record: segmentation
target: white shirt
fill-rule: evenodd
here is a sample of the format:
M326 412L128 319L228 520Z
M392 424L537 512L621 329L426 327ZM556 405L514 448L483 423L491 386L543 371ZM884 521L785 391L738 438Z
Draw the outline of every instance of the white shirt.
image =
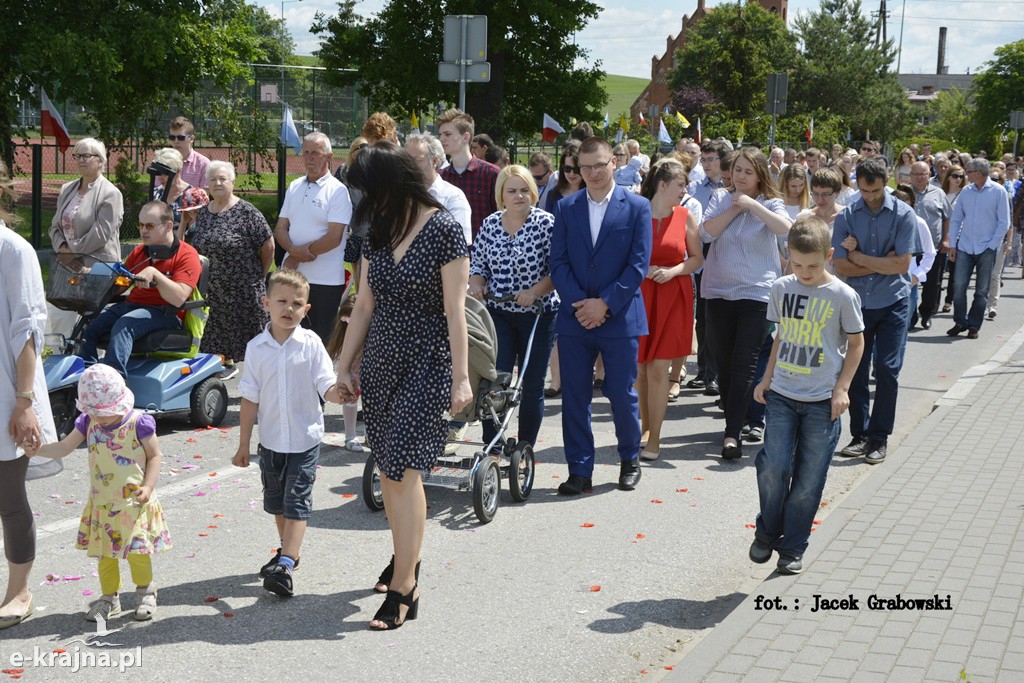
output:
M456 186L442 179L438 174L435 178L428 191L455 219L462 228L467 245L472 244L471 221L471 207L462 190Z
M323 237L328 231L328 223L350 224L352 215L352 204L347 188L330 173L325 173L323 177L310 183L306 175L290 183L279 216L289 220L289 237L295 245L305 245ZM345 233L338 247L317 256L313 261L298 264L297 269L314 285L340 285L344 283L344 257Z
M50 443L57 440L49 403L41 355L43 346L47 309L38 257L27 241L0 221L0 261L3 265L0 274L0 395L0 412L5 422L0 433L0 461L14 460L20 453L7 429L7 423L16 404L17 377L16 360L31 337L34 341L36 358L33 387L35 398L32 404L41 428L42 443ZM35 458L31 463L44 462L49 459Z
M259 443L266 448L281 453L297 453L307 451L320 443L324 433L323 413L320 399L337 381L330 358L319 336L303 327L296 328L282 346L271 336L269 323L264 331L248 342L239 389L242 398L258 404Z
M616 187L613 185L604 198L598 202L592 199L589 190L586 193L587 197L590 228L592 239L592 244L596 246L602 223L608 207L610 204L610 199Z
M923 253L919 264L915 256L911 257L908 273L913 276L917 277L919 283L924 283L927 279L927 275L934 262L937 251L933 243L931 231L926 221L917 215L918 228L920 234Z

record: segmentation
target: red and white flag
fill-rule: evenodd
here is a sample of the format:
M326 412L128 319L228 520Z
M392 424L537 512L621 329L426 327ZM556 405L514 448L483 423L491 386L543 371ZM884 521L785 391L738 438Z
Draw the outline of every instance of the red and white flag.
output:
M640 112L639 115L639 122L642 126L646 126L647 122L642 112Z
M545 142L550 143L554 143L557 138L557 134L565 132L564 128L553 118L549 115L545 113L543 116L543 126L542 137Z
M71 143L70 137L68 132L59 113L47 96L44 90L40 88L42 101L41 114L41 132L42 136L52 136L56 138L60 152L63 154L70 147Z
M815 118L811 117L809 127L806 133L806 137L809 145L813 145L814 123L814 119Z
M695 142L700 144L702 140L702 136L701 119L699 116L697 119L696 135Z

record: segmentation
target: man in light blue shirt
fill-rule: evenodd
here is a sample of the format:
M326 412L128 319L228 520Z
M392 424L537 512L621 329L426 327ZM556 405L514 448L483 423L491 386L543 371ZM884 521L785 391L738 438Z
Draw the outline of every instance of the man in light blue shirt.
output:
M987 305L997 249L1002 249L1004 240L1009 236L1010 226L1008 197L1005 188L989 178L990 165L986 159L976 158L967 163L965 169L968 179L972 181L959 194L950 222L950 243L949 260L956 263L954 274L954 325L946 333L955 337L966 330L970 339L978 338ZM975 293L971 307L968 313L966 293L972 274L977 269Z
M849 457L864 457L869 464L879 464L886 458L887 440L894 427L899 375L907 336L907 322L911 281L908 272L912 255L923 252L915 214L912 208L886 192L887 170L885 163L877 158L868 158L857 165L857 183L862 197L843 209L835 219L833 238L835 271L860 295L864 322L865 353L850 388L850 428L853 439L840 453ZM874 405L870 406L870 376L874 349L875 389Z

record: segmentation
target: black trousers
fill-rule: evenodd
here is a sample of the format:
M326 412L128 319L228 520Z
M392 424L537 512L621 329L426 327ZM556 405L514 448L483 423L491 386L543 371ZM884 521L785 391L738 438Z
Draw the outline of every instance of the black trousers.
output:
M772 324L766 318L767 302L748 300L731 301L722 299L707 299L706 304L707 325L713 339L717 362L718 379L722 404L725 408L726 427L724 436L739 440L740 434L752 394L752 385L761 348Z
M302 322L303 326L315 332L321 339L326 347L338 315L342 296L344 292L344 285L323 285L311 284L309 298L310 308L309 312Z
M918 310L920 318L924 320L931 318L939 308L942 291L942 282L948 256L944 253L937 253L934 262L927 275L927 279L921 287L921 300Z

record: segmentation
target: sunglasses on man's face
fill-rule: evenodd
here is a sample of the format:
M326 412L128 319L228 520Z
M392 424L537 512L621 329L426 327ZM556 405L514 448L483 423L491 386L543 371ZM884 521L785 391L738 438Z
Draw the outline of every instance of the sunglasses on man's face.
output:
M178 135L174 134L168 134L168 139L172 141L184 141L190 138L190 135L182 134Z

